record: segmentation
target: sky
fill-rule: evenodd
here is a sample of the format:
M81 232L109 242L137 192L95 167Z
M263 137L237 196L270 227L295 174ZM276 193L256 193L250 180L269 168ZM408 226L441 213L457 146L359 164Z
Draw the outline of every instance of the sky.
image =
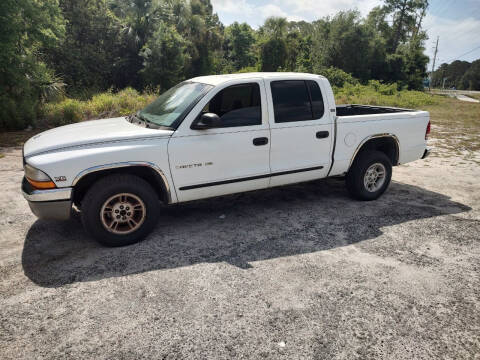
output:
M472 61L480 58L480 0L431 0L427 15L423 23L423 29L427 31L429 38L425 43L426 53L430 58L429 70L431 69L435 43L438 35L439 39L436 67L440 64L445 62L449 63L456 59ZM263 24L264 20L270 16L281 16L293 21L305 20L312 21L335 13L342 10L357 9L365 16L374 7L384 3L378 0L211 0L214 10L225 25L229 25L235 21L246 22L256 29Z

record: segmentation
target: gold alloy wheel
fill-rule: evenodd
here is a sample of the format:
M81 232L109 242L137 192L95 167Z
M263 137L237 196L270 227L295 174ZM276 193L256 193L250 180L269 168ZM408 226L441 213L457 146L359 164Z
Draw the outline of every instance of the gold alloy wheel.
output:
M100 211L100 217L102 224L107 231L119 235L123 235L128 234L140 228L144 221L146 216L146 208L144 202L136 195L129 193L120 193L112 196L105 201Z

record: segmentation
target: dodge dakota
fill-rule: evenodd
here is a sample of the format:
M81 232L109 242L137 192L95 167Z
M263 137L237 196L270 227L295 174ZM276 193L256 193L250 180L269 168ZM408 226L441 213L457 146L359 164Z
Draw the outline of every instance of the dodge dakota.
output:
M33 213L39 218L68 219L73 207L80 211L84 229L105 246L121 246L138 242L147 236L155 226L163 203L171 204L313 180L333 176L344 176L347 188L352 197L361 200L374 200L384 193L391 181L392 167L426 157L429 153L426 142L430 129L429 112L415 110L365 105L336 105L332 89L327 79L319 75L296 73L247 73L197 77L183 82L166 91L141 111L126 117L81 122L52 129L34 136L25 143L23 150L24 175L22 191Z

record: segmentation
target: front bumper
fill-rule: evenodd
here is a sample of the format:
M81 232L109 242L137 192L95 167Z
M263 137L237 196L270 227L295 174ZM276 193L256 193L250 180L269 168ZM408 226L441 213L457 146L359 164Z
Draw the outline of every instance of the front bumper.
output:
M431 152L431 148L426 148L422 157L422 159L424 159L429 156Z
M72 204L72 188L61 188L45 190L38 190L33 188L27 180L23 177L22 186L23 197L28 201L29 206L32 212L39 218L48 219L65 220L69 218L70 216Z

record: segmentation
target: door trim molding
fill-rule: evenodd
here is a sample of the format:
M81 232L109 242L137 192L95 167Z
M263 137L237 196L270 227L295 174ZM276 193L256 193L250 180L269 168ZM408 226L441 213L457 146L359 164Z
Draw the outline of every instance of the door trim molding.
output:
M183 191L184 190L190 190L200 188L213 186L224 185L239 182L248 181L266 178L277 176L287 175L297 173L318 170L325 168L322 166L312 167L292 170L277 172L273 173L253 176L226 180L214 182L205 183L192 185L180 187L179 190Z

